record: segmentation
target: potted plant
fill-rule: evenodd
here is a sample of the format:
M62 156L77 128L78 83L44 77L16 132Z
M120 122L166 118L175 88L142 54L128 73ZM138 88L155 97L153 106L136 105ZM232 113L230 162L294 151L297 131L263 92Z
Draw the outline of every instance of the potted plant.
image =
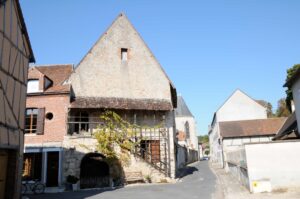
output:
M68 183L69 185L68 186L72 185L70 186L73 188L70 188L74 191L78 190L78 183L77 183L79 179L75 176L71 175L68 175L67 178L67 182L66 187Z
M148 183L151 183L152 182L151 177L150 175L146 175L145 177L145 181Z

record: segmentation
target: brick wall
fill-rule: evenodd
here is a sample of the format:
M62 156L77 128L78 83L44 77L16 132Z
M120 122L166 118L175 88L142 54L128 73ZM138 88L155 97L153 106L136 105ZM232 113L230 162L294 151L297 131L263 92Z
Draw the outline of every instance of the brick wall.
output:
M30 134L25 134L25 144L40 144L48 142L62 142L64 137L67 133L67 118L69 102L69 95L46 95L42 96L31 96L27 97L26 106L28 108L45 108L45 115L50 112L53 114L52 120L44 119L44 134L40 135Z

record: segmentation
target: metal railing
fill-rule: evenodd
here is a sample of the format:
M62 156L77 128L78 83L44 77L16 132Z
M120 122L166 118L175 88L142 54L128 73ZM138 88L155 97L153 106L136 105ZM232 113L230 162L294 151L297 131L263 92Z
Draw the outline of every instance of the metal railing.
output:
M132 142L137 143L132 153L139 157L159 171L169 177L169 157L170 153L169 148L169 135L168 128L140 127L136 128L129 129L130 133L130 138ZM76 117L68 116L68 135L76 137L87 136L93 136L93 132L97 129L104 125L103 124L99 117Z

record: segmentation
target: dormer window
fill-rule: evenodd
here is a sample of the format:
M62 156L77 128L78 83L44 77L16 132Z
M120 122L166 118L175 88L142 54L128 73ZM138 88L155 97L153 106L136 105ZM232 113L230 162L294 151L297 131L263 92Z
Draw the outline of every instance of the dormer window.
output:
M35 79L30 79L32 80L28 80L27 89L27 93L32 93L39 92L39 80Z
M125 62L128 60L128 49L126 48L121 48L121 59L124 63Z

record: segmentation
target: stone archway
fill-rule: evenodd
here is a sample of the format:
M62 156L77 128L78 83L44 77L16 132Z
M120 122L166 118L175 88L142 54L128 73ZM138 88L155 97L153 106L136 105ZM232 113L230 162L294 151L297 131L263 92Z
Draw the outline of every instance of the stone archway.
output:
M82 189L89 188L104 187L108 187L110 184L110 176L109 171L110 169L108 164L106 163L104 155L97 153L88 153L82 158L80 168L80 188Z

